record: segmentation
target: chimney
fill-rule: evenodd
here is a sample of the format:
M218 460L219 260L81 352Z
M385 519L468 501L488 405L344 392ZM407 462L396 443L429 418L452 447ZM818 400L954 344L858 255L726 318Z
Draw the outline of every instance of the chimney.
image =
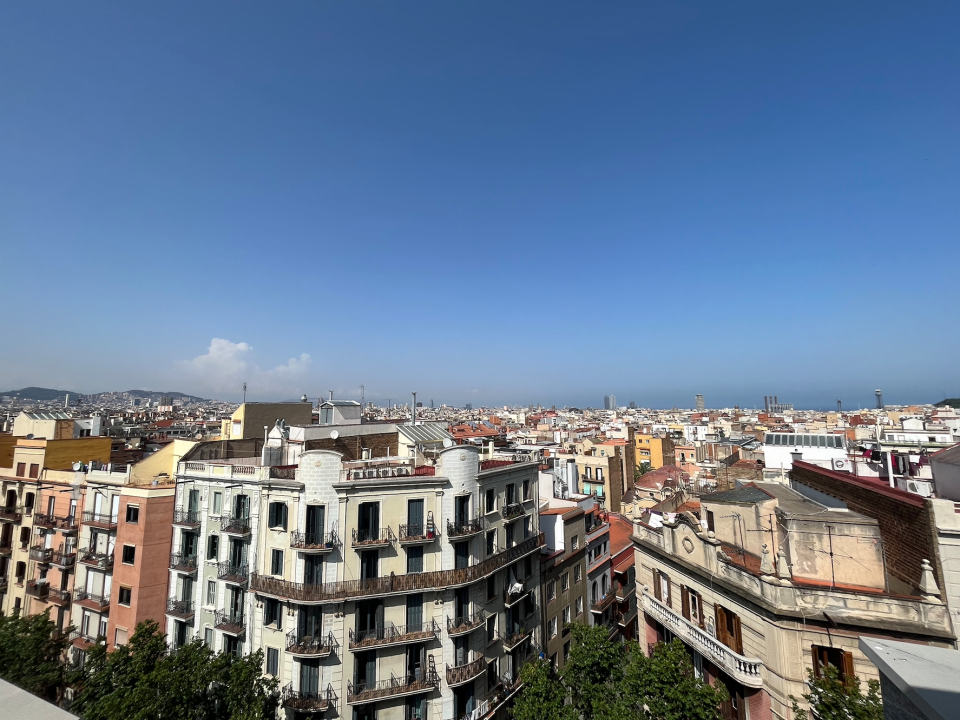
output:
M329 390L329 401L332 402L333 400L333 390Z

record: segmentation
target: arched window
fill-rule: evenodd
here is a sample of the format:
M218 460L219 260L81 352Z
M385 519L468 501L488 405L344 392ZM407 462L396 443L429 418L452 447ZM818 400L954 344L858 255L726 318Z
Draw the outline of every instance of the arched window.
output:
M594 603L598 602L599 598L598 589L598 585L597 581L594 581L592 587L592 602Z
M606 595L607 591L607 576L603 575L601 579L602 589L603 595Z

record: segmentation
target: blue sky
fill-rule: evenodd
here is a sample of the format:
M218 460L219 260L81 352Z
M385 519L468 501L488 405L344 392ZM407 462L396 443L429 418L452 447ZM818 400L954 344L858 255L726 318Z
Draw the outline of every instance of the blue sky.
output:
M690 406L699 391L710 405L761 405L764 393L810 407L871 405L876 386L890 403L957 397L960 124L960 4L953 2L444 2L6 3L0 12L0 252L6 312L0 318L0 386L42 385L88 392L132 388L169 389L235 399L245 379L255 400L334 392L376 399L418 397L439 402L601 404L604 393L649 406Z

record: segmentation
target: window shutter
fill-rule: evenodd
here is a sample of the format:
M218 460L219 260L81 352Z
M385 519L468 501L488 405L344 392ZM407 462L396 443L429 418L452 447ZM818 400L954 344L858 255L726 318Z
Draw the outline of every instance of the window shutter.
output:
M821 671L819 654L819 650L818 646L814 645L811 647L812 661L812 668L815 679L821 677Z
M843 682L849 687L853 687L853 683L855 675L853 656L852 652L845 652L842 653L842 666Z
M281 513L280 524L285 531L287 528L288 515L287 514L288 509L286 504L284 504L280 506L281 508Z
M734 648L738 654L743 654L741 623L738 615L734 614L733 616L734 636Z
M698 624L701 629L705 629L705 614L703 602L702 597L697 591L695 594L697 599L698 615Z
M691 619L690 610L690 605L689 592L686 586L681 586L681 590L682 612L683 617L689 621Z
M653 573L654 583L654 593L655 597L658 601L662 601L661 592L661 585L660 574L659 570L654 569Z
M268 527L274 527L276 524L276 504L271 502L268 507Z
M669 576L667 576L666 581L666 605L672 609L672 587L671 580Z
M715 608L716 636L722 643L726 644L726 621L724 608L718 604L714 606Z

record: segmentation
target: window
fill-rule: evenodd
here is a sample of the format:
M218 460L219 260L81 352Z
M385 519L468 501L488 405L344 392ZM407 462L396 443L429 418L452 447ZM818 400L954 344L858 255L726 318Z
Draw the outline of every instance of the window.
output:
M656 569L653 571L654 577L654 590L655 598L669 607L672 607L671 600L671 584L669 576Z
M220 515L222 512L222 492L213 492L213 506L212 515Z
M682 615L686 619L704 629L704 619L702 609L702 600L699 593L684 586L681 586Z
M583 614L584 603L583 602L583 597L576 597L575 610L576 608L576 613L578 617Z
M523 492L523 500L530 500L530 483L529 479L525 479L522 484Z
M572 618L571 617L571 608L569 605L564 608L563 613L563 621L565 626L571 623Z
M707 527L708 531L712 531L715 532L715 528L714 513L708 509L706 512L707 523Z
M209 648L213 649L214 636L213 629L208 627L204 628L204 642Z
M568 659L570 654L570 642L569 640L564 643L563 650L563 655L565 663Z
M214 606L216 603L216 582L213 580L207 580L207 586L205 602L207 606Z
M547 598L548 602L552 602L556 597L556 585L555 581L551 580L548 584L547 589Z
M133 565L135 562L136 551L136 547L132 545L124 545L122 551L122 563L124 564Z
M33 479L38 478L39 472L39 464L31 464L29 471L29 477Z
M486 630L487 642L489 643L494 641L496 637L496 613L487 618L486 623Z
M127 642L128 631L125 629L117 627L115 631L115 638L114 642L115 646L125 645Z
M279 649L268 647L266 651L266 674L276 677L279 673Z
M850 683L854 676L853 656L851 652L846 652L839 648L813 645L812 650L813 669L815 677L820 678L825 676L827 667L834 667L837 671L840 680L845 683Z
M281 606L279 600L271 598L264 598L264 625L274 627L279 630L281 626Z
M139 514L139 505L129 505L129 503L126 507L125 522L129 524L138 524Z
M579 584L582 580L582 565L578 564L574 569L574 582Z
M486 491L485 512L490 514L496 510L496 490L491 488Z
M575 534L575 535L572 536L571 541L571 547L575 550L579 548L579 536Z
M407 548L407 573L422 573L424 569L424 550L423 546L411 546Z
M132 591L130 587L125 587L121 586L119 589L118 604L120 605L129 607L131 604L132 595Z
M557 636L558 632L558 621L557 617L552 617L549 622L549 637L552 638Z
M495 576L491 576L487 581L487 600L490 601L496 598L496 583Z
M276 528L287 529L287 504L278 502L270 502L268 508L268 527L273 529Z
M495 529L487 532L486 537L486 553L488 557L496 553L496 540L497 532Z
M570 582L570 576L568 571L561 576L561 592L566 592L569 590Z
M283 575L283 562L284 554L282 550L276 549L271 549L271 575Z
M743 654L743 650L741 624L739 617L734 613L719 605L715 605L716 619L716 633L717 639L732 650L739 654Z
M595 478L598 482L602 482L603 480L603 472L602 468L597 467L599 468L596 468L596 473ZM598 494L600 494L599 491Z
M584 476L587 480L591 479L591 467L588 466L584 468Z
M26 463L20 462L17 466L16 476L20 477L24 477L26 473Z
M206 556L208 560L217 560L219 556L219 536L214 534L208 537L207 550L207 554Z

